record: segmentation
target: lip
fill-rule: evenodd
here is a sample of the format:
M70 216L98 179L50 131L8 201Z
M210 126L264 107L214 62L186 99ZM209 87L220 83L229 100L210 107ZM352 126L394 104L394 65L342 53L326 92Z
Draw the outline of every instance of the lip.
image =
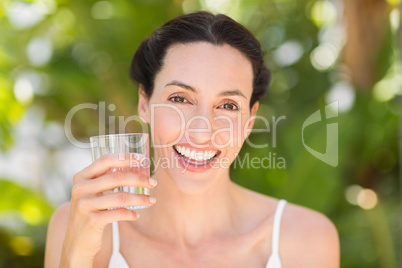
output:
M196 164L188 162L186 158L177 152L175 148L173 148L174 154L176 158L182 167L184 169L193 172L204 172L208 170L212 169L213 165L218 161L217 159L222 151L219 150L213 159L206 163L202 162L202 164ZM193 148L195 149L195 150L202 151L217 150L215 149L208 149L200 150ZM178 144L179 146L183 146L188 148L192 148L194 147L192 147ZM197 161L193 161L191 162L195 162Z
M209 148L199 148L193 147L188 144L184 144L182 143L180 144L176 144L173 146L179 146L188 148L192 150L201 151L199 152L210 151L218 151L219 154L220 152L220 150L218 150L215 148L207 147Z

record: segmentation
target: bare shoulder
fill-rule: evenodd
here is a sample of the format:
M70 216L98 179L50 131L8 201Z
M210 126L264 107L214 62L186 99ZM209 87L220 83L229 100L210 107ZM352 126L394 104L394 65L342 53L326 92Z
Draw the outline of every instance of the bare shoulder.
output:
M340 253L338 232L332 221L325 215L311 209L294 204L288 203L285 207L282 217L281 223L280 242L280 253L284 267L294 267L297 263L297 267L320 267L337 268L340 264Z
M340 250L338 233L336 227L328 217L321 213L306 207L287 202L283 211L280 223L279 248L279 253L281 261L284 267L313 268L317 267L334 268L339 268L340 264ZM272 228L274 215L278 204L278 199L236 185L240 198L243 211L246 211L244 219L249 230L254 228L257 237L266 237L272 239ZM271 240L269 240L268 248L262 247L262 255L265 255L272 250L271 245Z
M69 202L65 202L56 209L51 218L50 223L54 222L61 223L58 221L64 221L68 220L69 215L70 211L71 203ZM67 225L67 222L66 223Z
M336 228L332 221L325 215L312 209L288 202L283 211L280 224L279 247L279 253L283 267L290 267L309 268L316 267L339 268L340 264L340 249L338 233ZM264 226L268 226L270 234L273 226L267 223L273 223L273 219L278 203L278 199L245 189L244 192L253 208L253 211L258 211L259 215L264 215L263 221L258 215L254 215L263 226L261 234L265 236ZM252 218L249 214L248 220Z
M51 218L49 223L48 232L55 231L59 232L62 231L66 231L70 212L70 206L71 206L70 202L66 202L57 208L53 214Z
M70 201L62 205L56 209L51 218L48 227L46 243L45 256L45 267L58 267L61 255L61 251L67 228L70 210Z

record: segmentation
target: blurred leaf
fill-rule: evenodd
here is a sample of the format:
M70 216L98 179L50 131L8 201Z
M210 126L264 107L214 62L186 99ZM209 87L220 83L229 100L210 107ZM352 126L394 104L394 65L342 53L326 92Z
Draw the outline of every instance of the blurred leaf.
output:
M8 213L14 214L13 213L17 212L20 217L26 224L35 225L41 224L45 224L49 221L50 217L53 212L53 208L46 199L40 195L27 188L26 188L7 180L0 180L0 214L2 217L6 217Z

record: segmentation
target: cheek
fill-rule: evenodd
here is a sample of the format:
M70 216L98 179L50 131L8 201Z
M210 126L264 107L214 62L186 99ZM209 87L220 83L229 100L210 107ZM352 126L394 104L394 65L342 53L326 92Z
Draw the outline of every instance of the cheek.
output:
M183 121L182 116L178 112L171 108L160 107L155 109L153 114L153 118L151 118L151 122L152 122L151 126L152 132L155 142L158 141L158 144L164 143L168 143L175 140L175 139L179 138L183 125Z
M233 148L233 150L238 151L241 147L245 139L245 124L247 120L247 116L244 120L244 116L235 117L231 118L226 117L226 119L222 120L217 120L215 123L215 128L212 136L212 140L218 145L227 149Z

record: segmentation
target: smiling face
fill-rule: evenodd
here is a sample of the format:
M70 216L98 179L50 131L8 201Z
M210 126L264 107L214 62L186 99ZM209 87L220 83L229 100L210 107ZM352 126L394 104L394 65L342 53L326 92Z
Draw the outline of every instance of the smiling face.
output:
M150 123L155 151L155 163L161 166L169 161L169 169L164 171L172 178L177 181L181 177L190 177L199 180L210 178L219 174L228 176L228 168L234 160L250 131L253 123L251 116L255 114L258 108L258 102L250 109L249 105L253 87L253 76L251 62L236 49L228 45L217 46L209 43L199 42L187 44L175 44L168 49L162 70L156 75L153 94L150 99L146 98L144 92L140 91L138 111L140 116Z

